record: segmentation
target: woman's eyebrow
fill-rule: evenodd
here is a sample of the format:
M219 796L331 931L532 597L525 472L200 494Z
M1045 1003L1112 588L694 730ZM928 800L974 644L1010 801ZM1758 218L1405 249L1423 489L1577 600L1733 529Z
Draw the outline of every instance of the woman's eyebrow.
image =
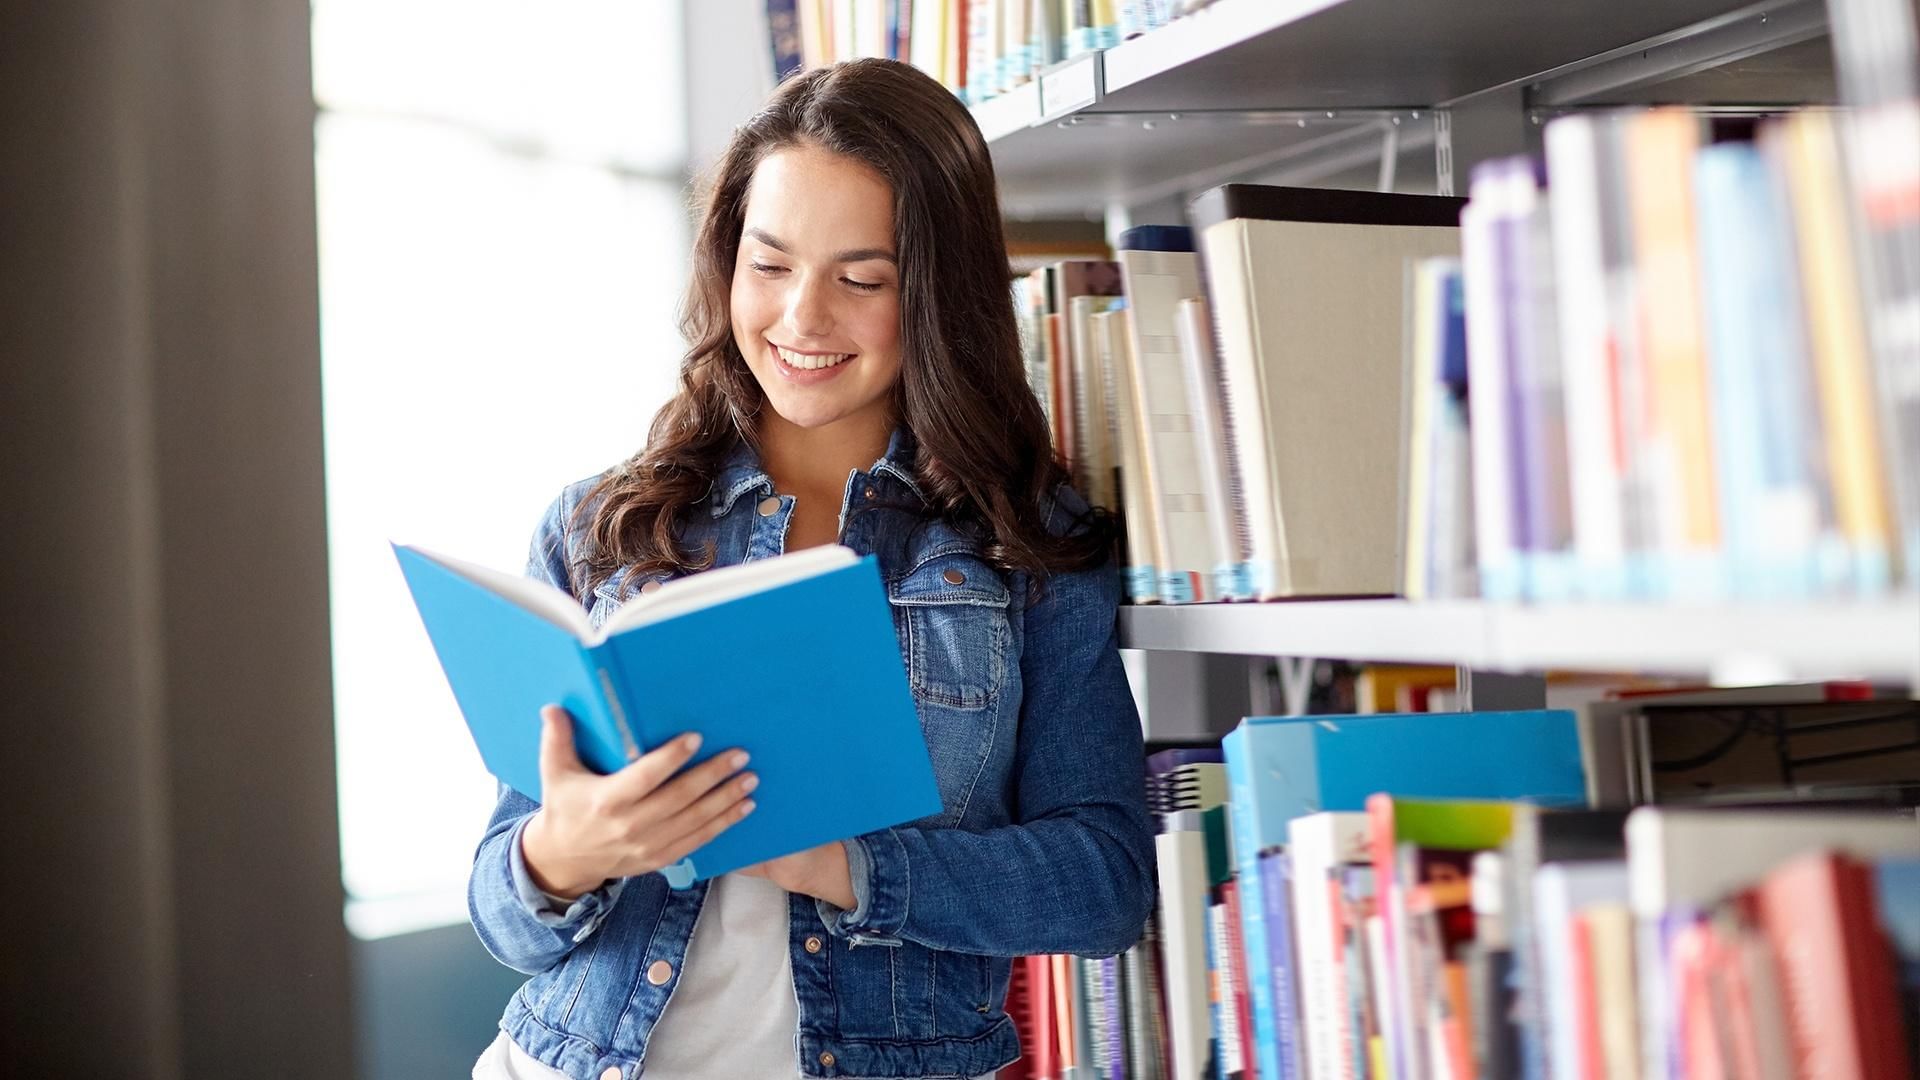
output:
M833 261L840 263L880 260L897 263L897 259L893 252L884 248L861 248L842 251L836 254ZM750 227L745 230L746 236L783 253L792 254L792 249L774 236L759 228Z

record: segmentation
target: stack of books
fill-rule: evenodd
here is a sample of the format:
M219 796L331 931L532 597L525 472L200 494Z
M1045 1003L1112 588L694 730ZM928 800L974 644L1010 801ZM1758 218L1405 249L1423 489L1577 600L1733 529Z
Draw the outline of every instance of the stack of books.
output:
M1920 824L1909 809L1872 802L1589 809L1591 777L1573 712L1247 718L1216 750L1164 750L1148 759L1149 801L1159 821L1160 908L1143 942L1117 959L1023 958L1016 1004L1029 1053L1014 1075L1032 1080L1067 1078L1466 1080L1476 1077L1802 1076L1905 1077L1920 1055Z

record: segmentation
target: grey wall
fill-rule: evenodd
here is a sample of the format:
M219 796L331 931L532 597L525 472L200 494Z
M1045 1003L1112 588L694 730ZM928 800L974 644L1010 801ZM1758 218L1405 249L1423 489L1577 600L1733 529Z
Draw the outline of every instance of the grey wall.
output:
M7 844L0 871L10 921L0 968L0 1053L10 1075L187 1078L352 1076L348 967L337 846L321 449L308 25L306 0L67 0L8 4L0 14L0 581L0 699L6 712Z

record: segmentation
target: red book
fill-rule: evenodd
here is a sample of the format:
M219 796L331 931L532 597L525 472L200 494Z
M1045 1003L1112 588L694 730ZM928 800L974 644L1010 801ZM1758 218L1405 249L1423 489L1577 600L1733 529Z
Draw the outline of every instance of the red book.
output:
M1580 1063L1580 1076L1574 1080L1605 1080L1607 1074L1600 1033L1599 1008L1594 975L1593 946L1589 923L1584 914L1576 914L1569 929L1569 954L1568 979L1571 984Z
M996 1080L1042 1080L1032 1070L1035 1048L1034 1026L1029 994L1030 958L1018 957L1012 960L1006 999L1003 1008L1015 1028L1022 1055L1017 1061L999 1070Z
M1798 857L1772 872L1748 898L1780 966L1782 991L1793 1050L1795 1075L1834 1080L1872 1080L1910 1076L1899 1015L1890 946L1881 926L1870 866L1843 854L1823 853Z
M1239 1075L1245 1080L1257 1080L1257 1068L1251 1000L1247 981L1248 960L1243 941L1240 900L1236 881L1228 881L1220 887L1227 909L1227 930L1232 957L1232 992L1235 1002L1244 1069Z
M1025 992L1031 1043L1023 1042L1023 1057L1028 1063L1028 1080L1059 1080L1060 1066L1057 1044L1057 1030L1053 1004L1052 958L1048 956L1030 956L1019 959L1027 971Z

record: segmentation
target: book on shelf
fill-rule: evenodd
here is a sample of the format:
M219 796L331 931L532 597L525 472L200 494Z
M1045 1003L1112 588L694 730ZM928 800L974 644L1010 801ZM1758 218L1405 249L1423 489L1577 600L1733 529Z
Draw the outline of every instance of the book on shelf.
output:
M1413 261L1408 267L1407 384L1404 394L1406 447L1402 482L1404 489L1405 580L1401 592L1410 599L1476 596L1472 474L1467 406L1467 372L1464 275L1459 259L1445 257Z
M814 846L936 814L941 805L876 562L835 544L693 575L628 601L597 630L574 599L545 582L509 574L414 546L395 544L394 551L425 627L484 764L502 783L539 802L540 709L558 703L573 717L575 750L588 769L607 774L689 732L703 737L695 763L736 746L750 753L758 777L757 810L663 874L676 887ZM716 671L716 657L746 653L758 657L764 681L690 678L690 673ZM820 776L858 778L841 798L817 798ZM768 681L790 691L771 698L756 689ZM795 648L795 641L831 642L831 648Z
M1385 595L1401 588L1400 400L1404 384L1398 313L1406 259L1457 254L1459 199L1231 184L1200 195L1189 209L1203 258L1248 539L1253 595L1261 599L1314 595Z
M1167 604L1214 600L1214 549L1195 414L1178 337L1179 303L1199 294L1198 265L1189 228L1146 225L1121 235L1116 250L1129 312L1127 358L1138 444L1148 480L1144 494L1152 500L1146 517L1154 536L1160 599Z

